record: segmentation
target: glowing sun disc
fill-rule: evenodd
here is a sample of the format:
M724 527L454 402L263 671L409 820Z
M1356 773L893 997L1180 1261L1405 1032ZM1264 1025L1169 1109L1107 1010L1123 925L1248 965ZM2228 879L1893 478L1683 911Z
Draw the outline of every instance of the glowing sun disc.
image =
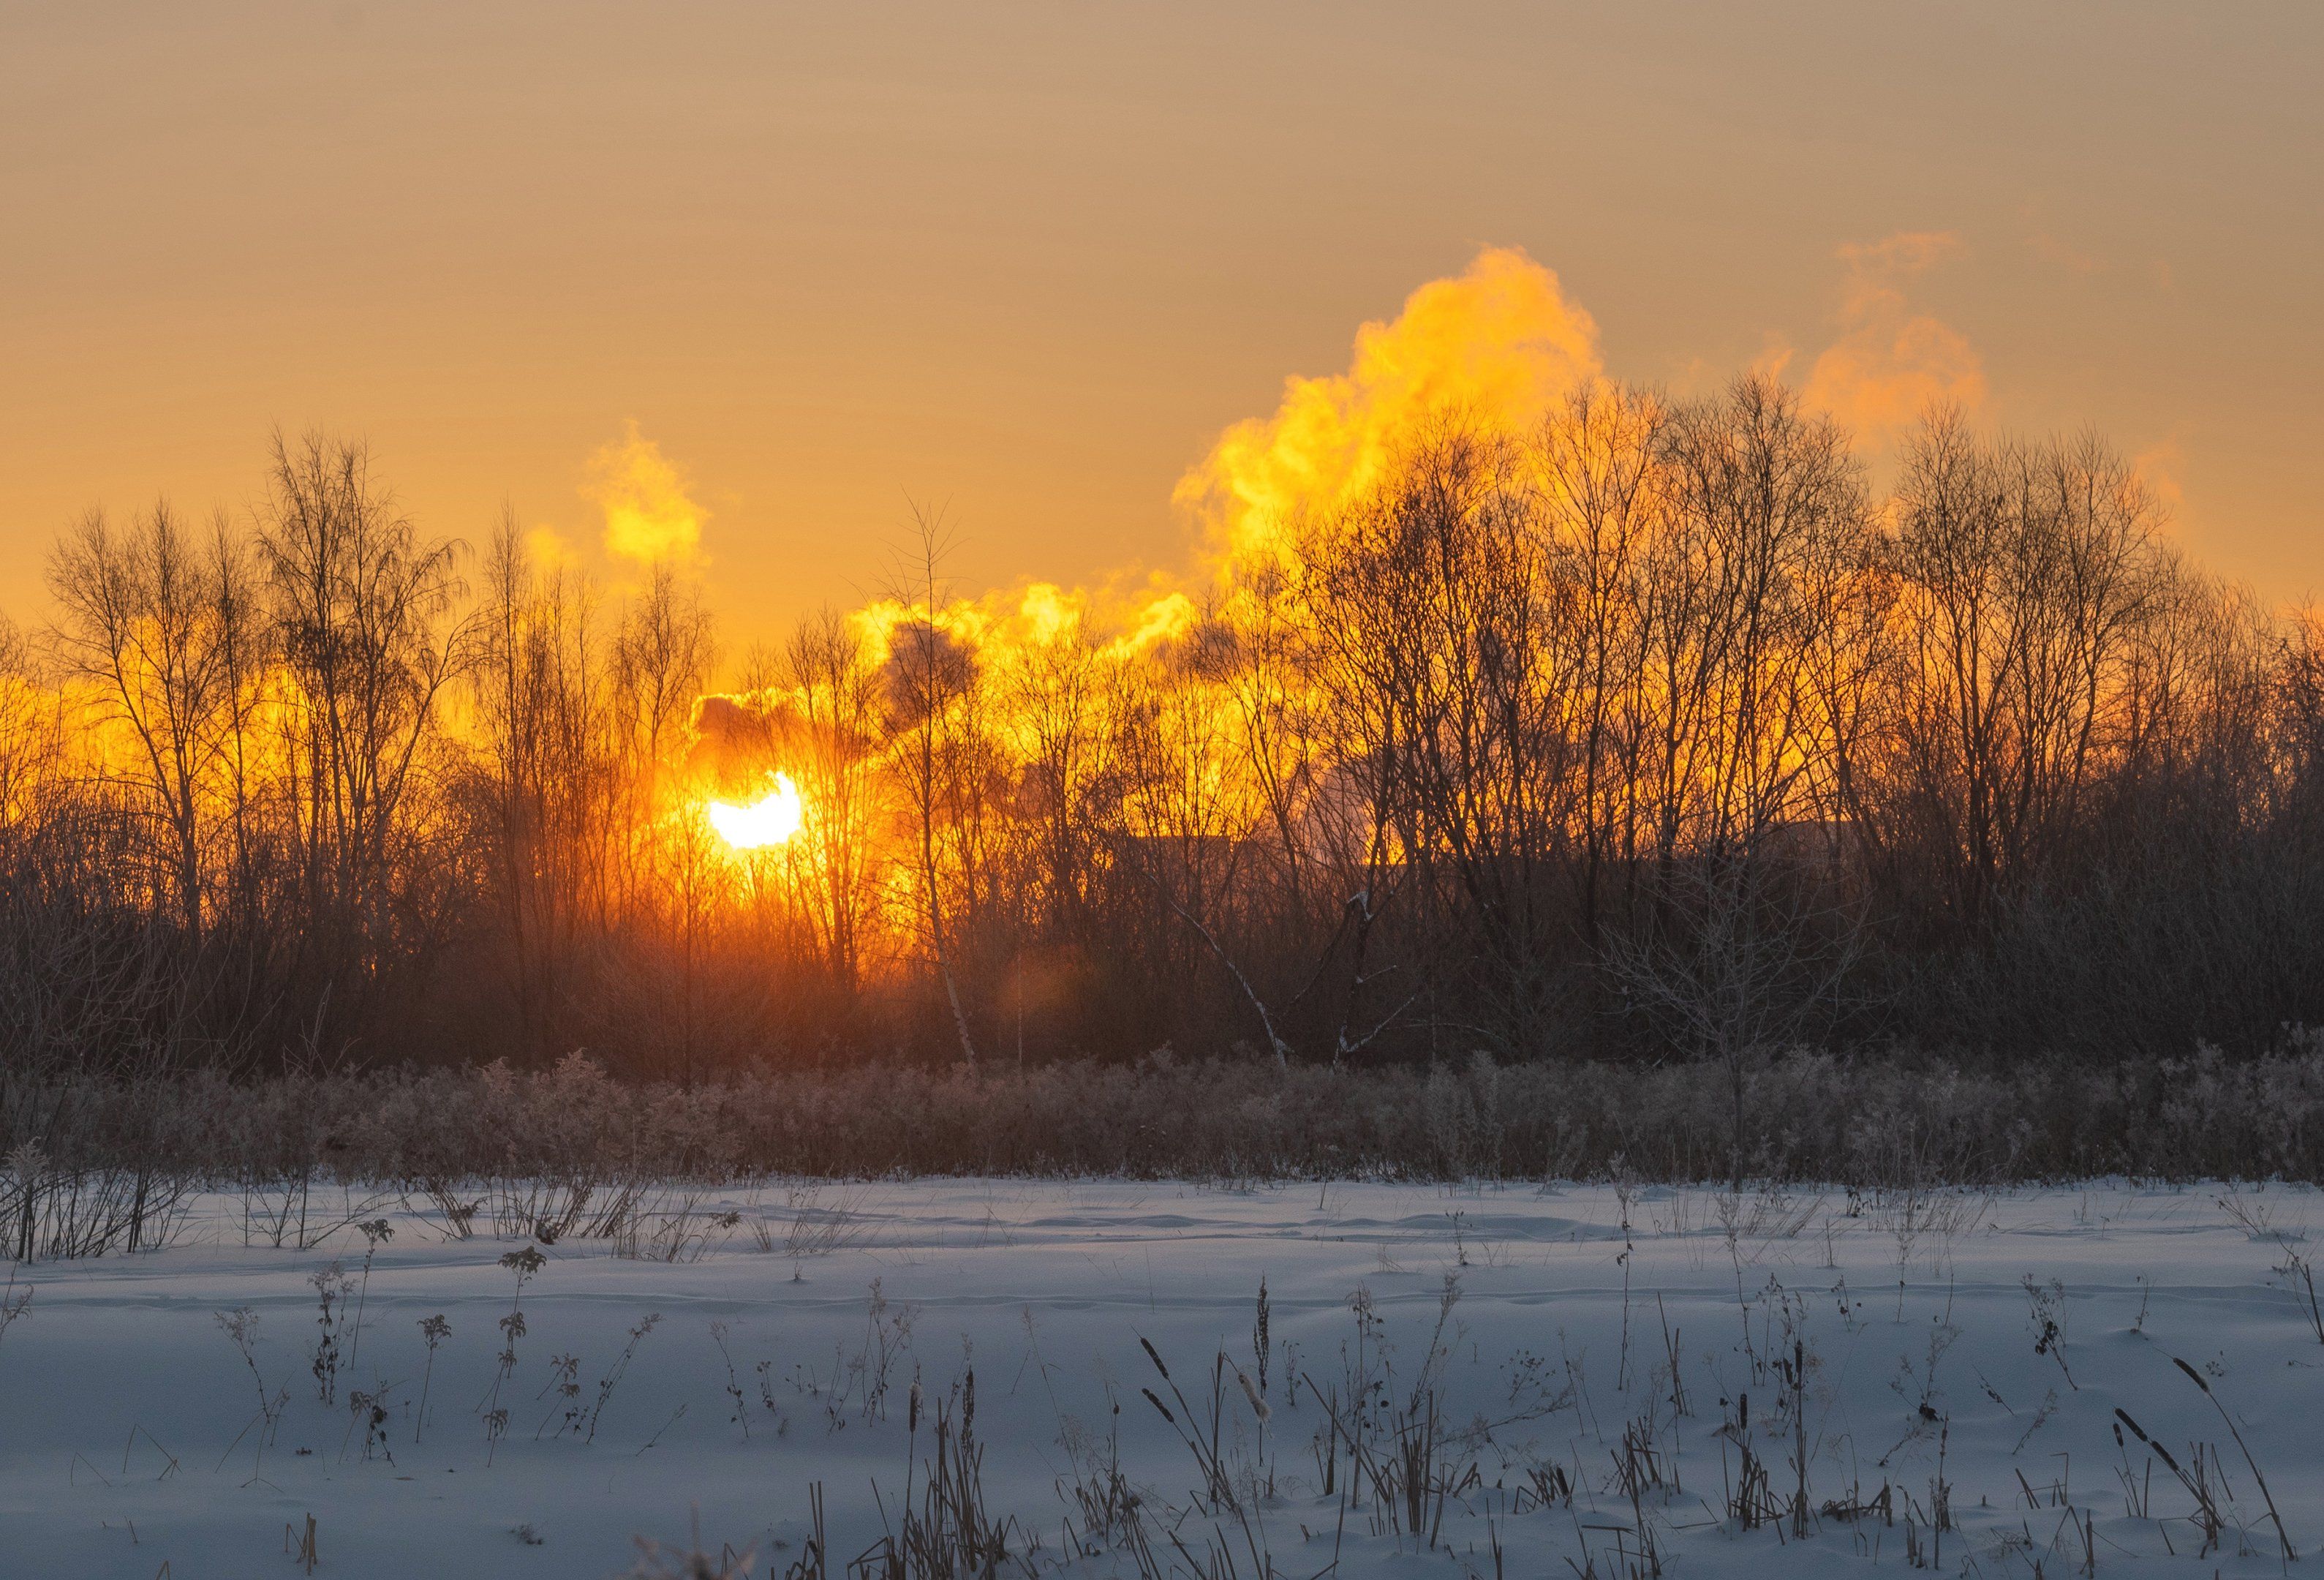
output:
M803 823L803 806L798 789L788 774L776 773L772 789L757 801L744 807L715 800L706 804L706 814L715 832L731 847L742 852L784 845L797 834Z

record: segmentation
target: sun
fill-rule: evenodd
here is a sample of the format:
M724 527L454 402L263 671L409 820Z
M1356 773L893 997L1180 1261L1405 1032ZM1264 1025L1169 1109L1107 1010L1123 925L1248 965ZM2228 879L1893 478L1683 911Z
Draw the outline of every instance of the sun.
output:
M715 832L733 849L742 852L783 845L795 836L803 824L804 808L798 787L786 772L772 775L772 788L758 800L744 806L715 800L706 803L705 812Z

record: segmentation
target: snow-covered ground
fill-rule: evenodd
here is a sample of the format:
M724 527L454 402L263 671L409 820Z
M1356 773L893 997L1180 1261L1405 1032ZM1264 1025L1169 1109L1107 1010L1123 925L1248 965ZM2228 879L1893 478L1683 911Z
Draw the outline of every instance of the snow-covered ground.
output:
M1953 1574L2276 1573L2282 1566L2270 1497L2304 1564L2324 1542L2324 1352L2295 1269L2324 1210L2315 1192L2126 1186L1898 1197L1591 1187L1443 1188L1355 1184L1232 1191L1169 1184L972 1181L780 1187L698 1201L674 1261L611 1256L605 1242L560 1239L519 1288L521 1240L445 1236L440 1218L393 1200L344 1206L392 1228L364 1274L365 1238L351 1226L313 1250L245 1246L242 1202L208 1198L170 1250L14 1270L32 1304L0 1333L0 1575L234 1577L293 1573L311 1515L317 1574L349 1576L601 1576L648 1564L635 1540L754 1551L749 1575L780 1575L810 1559L812 1484L820 1483L832 1576L922 1505L939 1412L957 1437L972 1371L982 1497L1017 1562L1083 1573L1487 1574L1827 1574L1921 1562ZM1746 1450L1766 1468L1756 1528L1734 1514ZM316 1282L335 1261L355 1291L322 1327ZM2219 1528L2210 1551L2184 1474L2209 1491ZM1803 1544L1791 1530L1803 1442L1810 1509ZM1254 1334L1263 1279L1268 1302L1264 1404ZM1135 1514L1107 1492L1113 1444ZM521 1304L511 1371L501 1322ZM1931 1529L1942 1479L1951 1529ZM2174 1462L2123 1430L2120 1409Z

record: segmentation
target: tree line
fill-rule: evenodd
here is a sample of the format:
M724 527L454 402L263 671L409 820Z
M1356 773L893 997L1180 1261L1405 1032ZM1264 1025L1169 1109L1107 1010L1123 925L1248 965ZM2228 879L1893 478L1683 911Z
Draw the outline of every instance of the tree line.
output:
M1465 1057L1718 1058L1736 1071L1780 1048L1918 1045L2004 1055L2257 1050L2324 1015L2324 629L2188 564L2135 467L2096 437L2019 440L1931 412L1878 492L1851 438L1775 382L1751 376L1698 401L1598 383L1519 431L1446 410L1402 437L1351 496L1317 500L1193 596L1120 610L1045 588L1017 600L956 596L931 522L872 606L821 612L730 660L693 583L671 565L613 589L531 553L512 518L474 550L409 521L356 442L277 438L257 508L195 522L169 507L72 524L51 555L49 620L0 632L0 1036L25 1067L493 1059L541 1067L579 1047L620 1067L693 1081L738 1067L904 1052L972 1063L1178 1049L1338 1064ZM702 806L759 795L782 773L806 809L795 836L753 852L724 845Z

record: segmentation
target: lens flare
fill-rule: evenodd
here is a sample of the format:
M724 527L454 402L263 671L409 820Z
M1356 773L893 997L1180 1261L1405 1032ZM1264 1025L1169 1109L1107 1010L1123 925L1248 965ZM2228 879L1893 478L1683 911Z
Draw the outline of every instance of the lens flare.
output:
M803 824L803 803L798 786L787 773L773 774L773 787L758 800L743 807L715 799L706 804L706 814L715 832L733 850L749 851L782 845L795 836Z

